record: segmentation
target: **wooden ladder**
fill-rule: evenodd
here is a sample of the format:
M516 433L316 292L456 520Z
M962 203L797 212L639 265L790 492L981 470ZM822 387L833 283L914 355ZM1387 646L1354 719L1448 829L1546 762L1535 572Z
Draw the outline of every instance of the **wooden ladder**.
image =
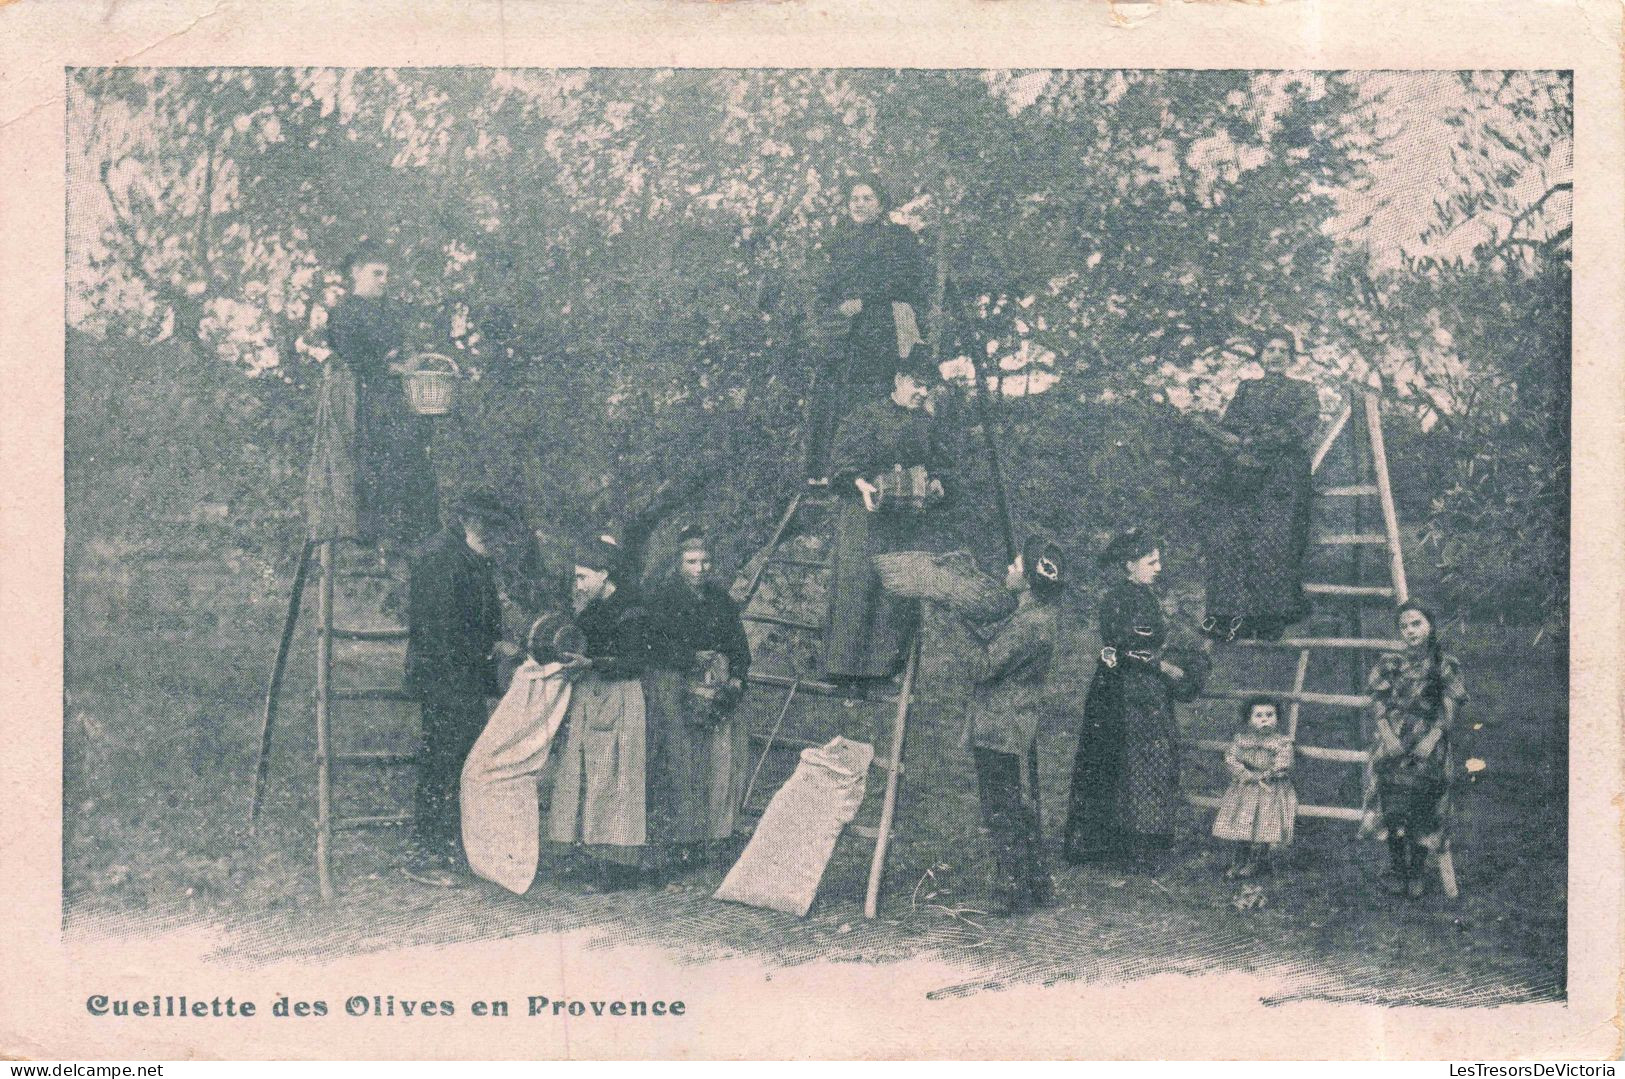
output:
M849 832L874 842L864 904L865 917L872 919L877 916L881 880L895 818L905 734L921 652L920 633L908 643L905 667L895 692L866 701L895 706L889 747L884 759L877 753L870 766L885 772L886 781L878 820L873 825L855 823L848 825ZM778 554L781 545L799 533L795 527L798 518L814 507L834 507L835 497L828 494L813 496L804 491L794 494L763 551L754 559L755 567L737 598L743 622L815 635L821 646L826 628L824 621L799 620L768 611L750 609L770 566L785 566L827 575L831 572L830 556L815 559ZM785 692L774 725L767 733L752 732L752 740L763 747L745 794L747 800L770 753L775 749L802 749L821 744L781 734L782 726L799 694L830 698L851 698L851 693L839 686L791 671L786 673L762 672L754 664L747 679L751 684ZM826 580L826 606L829 594Z
M314 702L315 739L314 760L316 776L315 859L319 891L324 903L335 896L331 870L333 834L338 831L409 825L414 818L410 813L343 817L334 815L332 773L334 765L387 766L416 764L418 754L387 751L333 751L330 741L336 702L397 702L415 704L417 699L403 687L341 688L333 687L333 645L335 641L404 642L408 634L404 627L361 629L335 627L336 539L311 539L304 544L298 562L280 642L265 696L254 785L249 814L249 830L255 829L268 782L271 749L282 684L312 564L316 566L317 599Z
M1317 446L1312 459L1312 474L1318 478L1331 450L1341 440L1349 442L1355 483L1317 487L1318 498L1352 500L1356 525L1354 531L1321 535L1312 542L1322 547L1347 549L1352 553L1357 579L1352 583L1306 583L1305 592L1317 599L1355 605L1380 603L1389 609L1409 599L1402 544L1386 456L1378 393L1366 387L1352 387L1339 414ZM1203 693L1205 699L1242 700L1255 695L1271 695L1287 700L1286 733L1296 742L1299 715L1304 704L1352 710L1359 716L1369 707L1372 698L1363 692L1363 678L1347 692L1314 691L1305 687L1313 656L1319 652L1354 653L1401 651L1402 641L1365 636L1357 606L1353 618L1355 631L1351 636L1291 637L1275 641L1241 640L1232 643L1234 647L1294 650L1298 653L1290 691L1244 688ZM1367 750L1295 745L1298 757L1365 768L1370 758ZM1359 552L1371 548L1383 549L1389 584L1371 585L1358 582ZM1298 804L1297 816L1327 818L1358 823L1363 815L1360 806ZM1452 853L1447 843L1436 855L1442 888L1451 899L1459 894ZM1375 498L1379 504L1382 532L1366 532L1359 528L1361 501ZM1199 749L1223 753L1229 744L1221 740L1197 740L1188 743ZM1220 798L1192 793L1187 799L1198 807L1217 808ZM1365 433L1363 446L1357 439L1357 429Z

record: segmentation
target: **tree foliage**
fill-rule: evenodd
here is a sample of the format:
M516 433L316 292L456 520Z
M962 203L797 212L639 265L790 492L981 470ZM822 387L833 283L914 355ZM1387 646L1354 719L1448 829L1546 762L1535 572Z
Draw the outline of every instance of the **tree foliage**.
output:
M107 341L79 374L89 402L139 383L108 357L119 341L168 341L186 352L134 352L191 389L203 414L170 419L263 454L238 460L244 482L216 496L237 506L296 499L302 426L326 355L321 326L339 294L338 261L363 236L390 246L398 291L417 307L414 345L452 352L470 374L464 406L440 428L436 449L447 483L492 482L514 493L540 527L620 512L666 474L694 471L717 477L705 513L744 549L760 540L772 504L793 475L808 375L833 335L812 304L824 237L838 219L849 179L878 171L937 269L927 330L941 359L972 357L1000 375L1020 510L1076 537L1134 513L1158 463L1167 417L1121 402L1156 399L1184 409L1218 409L1249 359L1240 344L1262 326L1291 326L1310 349L1306 367L1328 387L1376 372L1440 417L1454 445L1511 437L1460 379L1513 382L1512 409L1531 423L1554 400L1529 393L1551 370L1516 369L1505 327L1518 322L1549 357L1555 344L1520 295L1550 316L1559 289L1494 289L1567 264L1558 229L1542 224L1558 200L1527 195L1530 161L1548 161L1566 118L1561 82L1532 76L1466 83L1457 128L1471 147L1433 226L1442 236L1489 218L1498 257L1380 269L1333 223L1341 193L1370 182L1384 146L1370 91L1353 78L1292 72L620 71L93 69L71 73L71 325ZM1177 525L1187 508L1173 485L1155 510ZM1528 494L1507 468L1473 483ZM85 426L72 444L106 454L100 433ZM1451 487L1435 519L1442 530L1460 504ZM1517 261L1522 279L1492 269Z

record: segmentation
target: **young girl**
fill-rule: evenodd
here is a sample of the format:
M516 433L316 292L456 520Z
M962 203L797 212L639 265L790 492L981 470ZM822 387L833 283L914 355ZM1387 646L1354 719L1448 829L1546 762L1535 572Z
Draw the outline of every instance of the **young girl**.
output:
M1231 782L1221 801L1212 829L1214 837L1235 842L1234 858L1225 875L1230 878L1247 878L1266 868L1270 846L1285 846L1292 842L1297 799L1291 776L1293 749L1291 737L1277 730L1280 710L1276 700L1258 695L1243 702L1239 713L1244 725L1234 736L1224 758Z
M1405 651L1385 654L1371 671L1368 680L1374 730L1361 833L1387 842L1391 860L1388 889L1415 899L1424 894L1423 872L1429 852L1437 853L1446 848L1451 814L1451 729L1467 696L1456 660L1440 648L1433 612L1413 600L1399 607L1396 620Z

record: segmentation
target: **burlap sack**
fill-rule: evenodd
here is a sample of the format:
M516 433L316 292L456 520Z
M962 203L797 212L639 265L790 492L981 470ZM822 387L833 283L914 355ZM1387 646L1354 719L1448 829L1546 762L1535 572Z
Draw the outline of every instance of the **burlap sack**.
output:
M803 750L797 769L772 799L747 846L714 897L801 916L808 912L842 829L854 818L865 796L867 773L874 754L873 746L837 737L823 746Z

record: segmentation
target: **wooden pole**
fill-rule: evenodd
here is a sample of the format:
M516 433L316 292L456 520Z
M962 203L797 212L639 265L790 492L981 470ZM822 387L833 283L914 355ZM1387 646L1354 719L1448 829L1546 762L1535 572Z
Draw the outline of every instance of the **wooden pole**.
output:
M906 725L921 648L921 632L917 630L911 645L897 704L897 709L888 761L886 785L865 900L865 917L872 920L877 916L879 890L895 812Z
M1295 740L1302 702L1298 696L1304 692L1306 677L1311 658L1310 649L1302 649L1299 654L1295 670L1292 691L1294 695L1288 706L1287 725L1287 734L1289 739Z
M262 721L248 823L250 832L254 831L267 784L275 718L288 655L297 624L315 541L305 540L299 555L280 641L269 680L262 713Z
M1331 448L1348 423L1352 413L1352 406L1346 404L1342 409L1330 429L1317 448L1312 459L1311 470L1312 474L1317 473Z
M1402 604L1409 599L1395 504L1391 487L1377 397L1374 393L1366 392L1364 400L1365 417L1370 438L1373 468L1383 516L1396 604Z
M317 769L316 864L319 890L322 901L330 902L334 896L330 867L332 823L330 754L329 735L331 696L330 678L332 661L334 570L334 540L326 539L319 542L318 627L315 684L315 752Z
M979 359L973 356L972 365L976 375L977 387L975 398L978 415L978 421L983 433L983 438L992 477L996 507L1000 520L1008 561L1014 562L1018 551L1009 504L1004 473L995 435L990 400L991 393Z

